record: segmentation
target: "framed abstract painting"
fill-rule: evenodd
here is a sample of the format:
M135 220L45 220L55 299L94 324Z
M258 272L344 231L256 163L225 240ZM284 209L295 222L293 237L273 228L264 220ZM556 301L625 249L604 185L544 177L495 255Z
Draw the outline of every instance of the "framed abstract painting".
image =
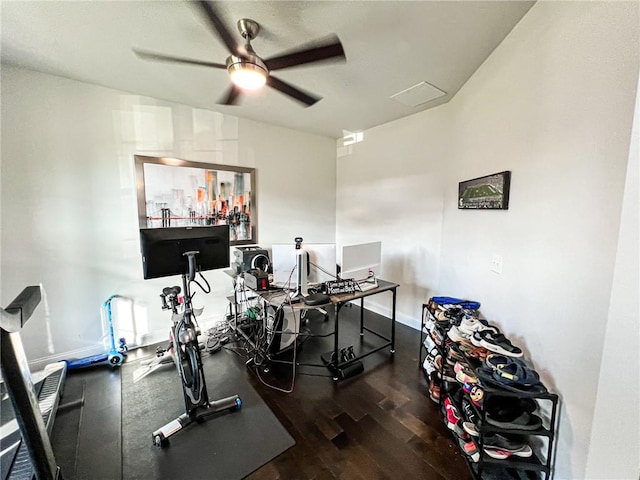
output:
M136 155L135 159L139 221L140 228L157 228L229 224L231 245L253 244L257 243L255 169L251 168L204 163L164 157L155 157Z

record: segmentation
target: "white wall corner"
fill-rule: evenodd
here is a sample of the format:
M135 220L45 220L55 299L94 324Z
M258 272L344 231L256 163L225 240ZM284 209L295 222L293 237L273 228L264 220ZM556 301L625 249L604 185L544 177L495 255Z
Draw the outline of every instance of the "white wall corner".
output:
M640 369L640 295L640 223L639 219L640 187L639 147L640 143L640 78L639 89L636 95L636 104L630 148L614 275L601 363L595 409L585 479L640 478ZM629 372L634 372L635 379L630 376Z

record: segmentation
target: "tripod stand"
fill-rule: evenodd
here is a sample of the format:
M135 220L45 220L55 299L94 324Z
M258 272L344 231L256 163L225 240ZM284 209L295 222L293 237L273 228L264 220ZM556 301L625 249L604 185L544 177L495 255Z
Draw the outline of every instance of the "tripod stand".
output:
M195 421L202 422L206 417L225 410L234 411L241 409L242 402L239 396L235 395L217 400L209 401L202 364L198 338L200 334L191 303L190 282L195 279L195 258L197 251L184 252L188 259L188 273L182 275L184 297L181 315L178 310L180 287L176 286L164 288L161 296L163 304L163 309L172 309L172 326L170 330L170 350L177 368L181 381L185 405L185 413L176 418L152 433L153 444L160 447L167 446L169 437L177 433Z

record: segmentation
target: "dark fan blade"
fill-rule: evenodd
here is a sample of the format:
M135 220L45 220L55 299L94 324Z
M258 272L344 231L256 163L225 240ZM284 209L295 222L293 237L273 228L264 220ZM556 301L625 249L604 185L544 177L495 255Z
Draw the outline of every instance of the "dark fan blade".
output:
M134 49L134 53L139 57L144 59L165 61L172 62L187 64L204 66L222 69L226 69L226 65L218 63L210 62L203 61L171 56L167 55L138 50Z
M312 96L289 84L270 75L267 79L266 83L273 88L303 103L307 106L311 106L321 99L321 97Z
M227 105L233 105L237 104L238 98L242 90L234 85L232 85L222 100L217 103Z
M226 46L231 54L238 55L238 45L231 33L222 22L217 11L217 9L212 2L202 0L197 2L206 16L214 30L214 31L220 38Z
M344 60L346 59L342 45L337 36L333 35L327 39L310 43L298 48L297 50L264 60L269 70L277 70L329 59Z

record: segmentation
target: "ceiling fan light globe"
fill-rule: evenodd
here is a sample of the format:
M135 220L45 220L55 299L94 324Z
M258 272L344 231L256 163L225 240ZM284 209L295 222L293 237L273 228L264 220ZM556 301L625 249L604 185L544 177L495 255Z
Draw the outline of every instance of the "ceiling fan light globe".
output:
M266 75L264 71L259 71L249 68L241 68L239 69L235 69L230 72L231 81L238 87L247 90L255 90L260 88L266 84Z
M268 74L268 70L260 64L258 57L254 62L231 55L227 61L227 69L232 82L239 88L247 90L255 90L260 88L265 85Z

